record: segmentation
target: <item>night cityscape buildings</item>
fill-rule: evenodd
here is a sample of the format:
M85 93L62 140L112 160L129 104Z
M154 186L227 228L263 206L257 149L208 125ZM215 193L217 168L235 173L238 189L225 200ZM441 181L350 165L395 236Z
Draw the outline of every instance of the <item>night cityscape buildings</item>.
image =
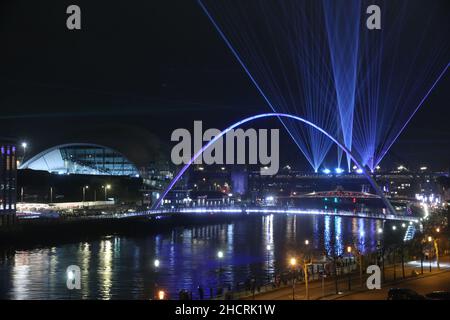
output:
M298 300L432 300L449 298L450 285L450 135L448 119L450 44L446 30L450 30L450 7L445 0L362 1L358 0L284 0L278 1L198 0L166 2L119 3L89 2L26 5L20 1L0 5L0 33L5 47L0 52L0 141L0 300L184 300L171 307L171 314L191 315L192 309L189 300L202 300L208 306L217 300L237 308L236 300L290 300L296 309ZM175 152L177 132L189 137L189 147ZM240 136L219 140L238 129ZM277 173L266 174L273 167Z
M16 145L14 140L0 140L0 187L1 185L0 194L0 226L7 226L15 223L16 217L15 218L16 206L17 181L16 178L17 174L16 159Z
M58 146L46 150L28 159L20 165L19 169L45 170L51 173L62 174L78 174L101 175L128 176L134 176L138 177L139 173L136 167L122 155L115 151L108 148L97 145L79 144L74 144L76 143Z

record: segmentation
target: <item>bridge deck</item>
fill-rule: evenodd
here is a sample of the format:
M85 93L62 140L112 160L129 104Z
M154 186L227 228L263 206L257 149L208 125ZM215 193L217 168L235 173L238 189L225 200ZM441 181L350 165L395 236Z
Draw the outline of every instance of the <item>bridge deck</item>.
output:
M419 218L411 216L384 214L368 213L348 211L336 211L338 212L321 210L298 209L292 208L287 209L273 208L231 208L197 207L195 208L187 208L165 209L150 210L145 213L151 215L156 214L193 213L191 214L202 213L221 213L262 214L288 214L311 215L336 216L350 217L398 221L419 222Z

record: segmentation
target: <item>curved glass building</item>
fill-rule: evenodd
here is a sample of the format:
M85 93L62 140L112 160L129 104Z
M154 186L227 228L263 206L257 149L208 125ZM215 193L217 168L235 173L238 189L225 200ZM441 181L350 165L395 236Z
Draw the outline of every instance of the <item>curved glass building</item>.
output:
M23 163L18 169L24 169L41 170L59 174L73 174L96 175L129 176L139 177L139 173L136 167L123 155L117 151L101 145L78 143L60 145L46 150L34 156Z

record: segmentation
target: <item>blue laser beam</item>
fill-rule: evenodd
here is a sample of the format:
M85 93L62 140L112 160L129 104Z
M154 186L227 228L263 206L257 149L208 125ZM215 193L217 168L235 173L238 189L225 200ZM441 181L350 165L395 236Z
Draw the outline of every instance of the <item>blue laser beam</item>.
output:
M235 123L224 130L212 139L204 146L194 154L194 155L182 168L166 188L159 199L156 203L155 210L159 207L162 201L168 193L178 181L195 160L202 155L202 153L220 139L228 132L248 122L258 119L270 117L287 118L299 121L313 128L323 134L349 155L351 159L367 178L369 182L376 192L381 198L391 214L395 214L395 210L380 188L372 177L367 171L352 154L350 150L346 146L341 143L325 130L313 123L300 117L294 115L279 113L264 113L248 117Z
M295 1L278 3L276 7L265 2L257 2L256 7L248 6L248 2L234 2L223 10L220 4L225 6L228 2L197 0L200 6L230 50L272 111L298 114L332 132L337 131L335 104L336 95L332 80L333 75L328 57L329 52L325 35L316 37L321 28L322 14L319 4L312 2L311 10L307 10ZM315 171L318 170L332 144L328 139L309 127L299 126L297 122L290 119L280 119L290 135ZM315 19L309 17L313 11ZM274 15L277 20L273 23ZM209 2L208 7L204 3Z

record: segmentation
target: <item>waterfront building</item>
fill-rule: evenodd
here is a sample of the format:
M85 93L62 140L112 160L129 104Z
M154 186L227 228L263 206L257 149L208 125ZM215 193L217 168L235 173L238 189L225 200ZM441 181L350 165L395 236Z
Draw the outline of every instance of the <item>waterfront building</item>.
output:
M5 140L0 140L0 227L2 227L14 224L16 219L15 215L16 207L16 184L17 170L16 147L15 142L4 139Z

